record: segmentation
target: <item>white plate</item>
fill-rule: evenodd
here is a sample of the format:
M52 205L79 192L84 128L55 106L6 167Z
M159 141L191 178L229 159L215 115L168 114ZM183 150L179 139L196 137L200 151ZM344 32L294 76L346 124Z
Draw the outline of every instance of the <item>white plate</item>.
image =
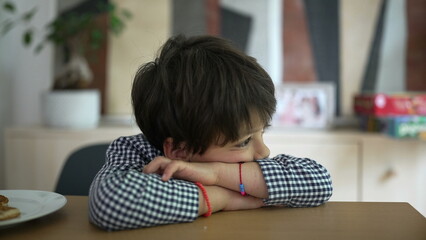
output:
M22 214L19 217L7 220L0 221L0 227L10 225L27 221L41 217L54 212L58 210L64 206L67 201L65 197L57 193L45 191L29 190L0 190L0 195L6 196L9 200L8 206L18 208Z

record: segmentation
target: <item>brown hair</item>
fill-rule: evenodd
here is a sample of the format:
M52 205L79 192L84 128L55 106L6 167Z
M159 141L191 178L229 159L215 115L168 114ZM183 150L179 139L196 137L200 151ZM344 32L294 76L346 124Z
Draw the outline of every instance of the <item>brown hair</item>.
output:
M188 38L180 35L170 38L163 46L159 55L154 61L146 63L139 68L134 79L132 90L132 98L133 108L137 124L143 133L154 146L162 151L164 140L168 137L173 138L175 147L180 143L185 142L187 148L193 152L202 154L212 143L220 143L218 138L222 136L220 145L238 140L241 128L245 126L251 126L251 112L254 111L267 126L276 108L276 100L274 96L274 86L272 80L263 68L251 57L238 50L229 42L221 38L210 36L200 36Z

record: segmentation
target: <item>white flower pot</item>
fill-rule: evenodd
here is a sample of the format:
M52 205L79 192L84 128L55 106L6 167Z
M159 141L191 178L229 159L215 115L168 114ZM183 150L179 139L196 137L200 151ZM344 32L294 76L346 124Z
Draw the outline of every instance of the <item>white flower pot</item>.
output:
M96 128L98 125L100 117L100 94L98 90L57 90L44 93L42 96L42 115L45 125L57 128L80 129Z

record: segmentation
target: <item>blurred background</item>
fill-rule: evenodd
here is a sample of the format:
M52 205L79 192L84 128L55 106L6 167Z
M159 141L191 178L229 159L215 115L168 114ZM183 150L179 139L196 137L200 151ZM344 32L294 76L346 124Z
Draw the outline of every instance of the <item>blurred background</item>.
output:
M426 83L424 62L426 62L426 1L418 0L166 0L117 0L113 1L77 0L1 0L0 64L0 188L29 188L52 190L58 171L69 154L82 145L100 141L107 142L118 136L139 132L133 123L130 97L131 83L138 66L153 59L158 49L170 36L178 34L192 35L209 34L227 38L243 51L256 58L270 75L276 85L279 106L302 102L315 106L317 110L308 110L304 118L293 120L303 113L294 113L292 120L274 119L275 128L284 130L268 139L278 152L283 145L300 142L287 150L294 153L316 156L320 159L336 159L325 165L343 179L335 200L378 200L409 201L426 214L426 193L423 188L426 181L426 128L425 110L426 102ZM88 61L90 74L76 61L82 76L90 75L91 81L83 87L72 87L72 89L94 89L99 93L100 117L93 126L80 129L51 127L45 120L42 96L53 89L61 74L70 74L63 69L74 57L72 47L44 40L51 34L46 26L62 16L85 16L92 14L100 26L96 31L92 29L73 37L76 41L90 36L98 39L96 48L81 55ZM393 132L384 137L382 125L401 120L374 113L375 103L391 98L403 96L402 104L415 98L420 107L418 112L406 112L399 115L415 117L408 120L416 132L406 137ZM363 97L364 105L371 105L366 114L354 109L356 95ZM52 178L37 180L43 169L52 169ZM312 113L324 112L324 122L311 124L306 119L319 122ZM97 7L101 4L113 4L114 11L100 11ZM44 159L57 159L56 163L45 163ZM278 115L286 115L291 110L283 109ZM31 166L33 172L20 170ZM86 42L82 45L88 48L93 42ZM18 178L26 178L18 183L13 182ZM396 152L386 151L393 146ZM370 167L369 162L379 160ZM42 49L36 45L44 42Z

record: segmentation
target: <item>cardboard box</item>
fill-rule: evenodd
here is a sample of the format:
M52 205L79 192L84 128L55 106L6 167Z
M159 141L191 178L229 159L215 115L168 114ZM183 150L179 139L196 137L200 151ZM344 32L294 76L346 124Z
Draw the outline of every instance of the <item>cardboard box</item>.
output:
M386 130L387 134L393 137L398 138L419 138L423 137L424 133L426 130L426 116L403 116L401 117L392 117L387 119L387 123Z
M354 110L357 115L371 115L383 117L388 116L416 115L426 116L426 93L424 94L394 94L390 95L386 94L360 94L355 96L354 101Z

